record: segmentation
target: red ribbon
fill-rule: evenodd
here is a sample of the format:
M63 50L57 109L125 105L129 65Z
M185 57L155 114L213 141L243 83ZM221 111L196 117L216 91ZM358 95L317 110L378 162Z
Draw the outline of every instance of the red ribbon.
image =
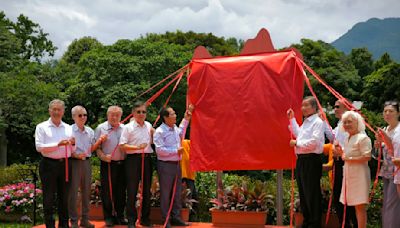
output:
M69 175L68 170L69 172L68 161L68 154L67 149L68 151L67 145L64 145L65 151L65 182L68 182L69 180Z

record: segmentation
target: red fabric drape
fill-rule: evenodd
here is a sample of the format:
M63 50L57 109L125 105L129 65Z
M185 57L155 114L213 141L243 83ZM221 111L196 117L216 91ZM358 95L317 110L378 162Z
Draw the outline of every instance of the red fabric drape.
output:
M293 156L293 148L289 147L290 134L288 127L289 123L286 112L289 107L294 109L297 119L301 119L300 107L303 95L303 70L296 62L294 51L284 51L247 56L226 57L207 59L194 59L191 64L191 73L188 78L188 94L190 102L196 106L192 119L190 136L192 144L191 153L191 166L193 170L201 171L218 170L250 170L287 169L291 168Z

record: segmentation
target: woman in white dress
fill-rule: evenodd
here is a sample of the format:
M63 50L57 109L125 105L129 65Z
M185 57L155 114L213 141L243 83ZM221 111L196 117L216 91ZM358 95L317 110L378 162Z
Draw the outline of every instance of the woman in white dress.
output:
M370 138L365 133L365 125L361 115L353 111L348 111L343 114L342 118L343 128L349 135L345 142L343 150L339 146L335 148L345 162L343 169L343 182L340 200L344 205L355 206L358 225L359 228L365 228L367 223L367 218L366 207L369 202L369 190L371 181L370 176L370 170L367 162L371 159L371 151L372 147Z

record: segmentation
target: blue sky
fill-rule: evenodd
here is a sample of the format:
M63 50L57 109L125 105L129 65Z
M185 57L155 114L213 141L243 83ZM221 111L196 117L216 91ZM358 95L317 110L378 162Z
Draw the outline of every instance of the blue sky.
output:
M96 38L104 44L111 44L120 39L134 39L147 33L161 33L179 30L212 33L218 36L233 37L246 40L255 36L261 27L268 28L276 48L284 47L299 42L301 38L320 39L328 42L332 42L350 29L354 24L373 18L400 17L400 0L394 0L235 0L61 0L0 0L0 7L10 19L15 20L18 15L22 13L34 21L39 23L57 47L56 57L59 58L73 40L85 36L91 36Z

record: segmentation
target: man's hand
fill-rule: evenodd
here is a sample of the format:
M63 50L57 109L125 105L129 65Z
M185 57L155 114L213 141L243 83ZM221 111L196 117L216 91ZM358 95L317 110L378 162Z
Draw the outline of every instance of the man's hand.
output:
M143 149L147 147L148 144L147 143L143 143L139 145L139 149Z
M102 160L105 162L110 163L111 161L111 155L107 155L105 154L101 157L101 161Z
M69 142L71 145L75 145L75 138L73 137L72 136L69 140Z
M79 154L73 153L72 156L73 157L77 159L84 160L86 157L87 156L83 153Z
M287 114L289 120L293 118L294 118L294 111L292 109L288 109Z
M186 120L190 120L192 115L192 113L194 109L194 108L193 104L190 104L184 115L184 117Z
M333 156L336 157L341 157L343 153L343 149L342 148L339 144L335 144L333 151Z
M104 135L101 135L99 139L102 143L106 141L108 137L105 133Z
M70 144L70 140L62 140L58 143L58 147L59 146L69 145Z
M290 141L290 145L291 147L295 147L297 143L297 141L293 139L291 140Z
M178 152L178 155L181 156L184 150L183 147L180 147L177 152Z

